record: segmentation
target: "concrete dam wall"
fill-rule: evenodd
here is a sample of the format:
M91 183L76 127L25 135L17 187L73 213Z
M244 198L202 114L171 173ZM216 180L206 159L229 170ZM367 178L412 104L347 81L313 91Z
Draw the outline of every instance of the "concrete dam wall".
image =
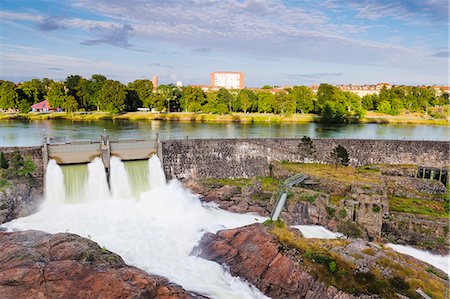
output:
M226 178L264 176L269 175L269 164L273 161L282 161L332 163L330 154L334 147L341 144L348 152L351 165L358 166L370 164L413 164L427 167L444 168L450 166L450 142L440 141L386 140L338 139L312 139L314 154L310 154L306 149L301 139L213 139L209 140L198 139L194 140L175 140L161 141L162 162L167 178Z
M148 151L142 158L147 159L149 153L157 153L161 159L167 178L227 178L265 176L269 174L269 165L274 161L282 161L332 163L330 154L334 147L341 144L348 151L351 165L358 166L370 164L415 164L423 167L446 168L450 166L450 142L440 141L382 140L338 139L312 139L314 155L306 151L302 139L193 139L191 140L170 140L139 144L140 148L143 144L148 145ZM37 167L35 176L39 182L43 182L45 167L43 146L34 147L0 147L7 156L12 156L17 149L23 156L31 157ZM121 150L119 157L124 160L131 159L136 159L135 150L129 151L131 157L127 157L128 150ZM111 154L115 155L114 148ZM49 158L53 158L50 152Z

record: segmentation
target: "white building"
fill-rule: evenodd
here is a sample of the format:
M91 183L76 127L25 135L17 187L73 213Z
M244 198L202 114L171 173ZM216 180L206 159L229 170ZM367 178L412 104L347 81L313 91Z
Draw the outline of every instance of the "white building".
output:
M244 87L244 74L241 72L212 72L211 75L210 79L210 83L211 87L223 87L229 89L243 89Z

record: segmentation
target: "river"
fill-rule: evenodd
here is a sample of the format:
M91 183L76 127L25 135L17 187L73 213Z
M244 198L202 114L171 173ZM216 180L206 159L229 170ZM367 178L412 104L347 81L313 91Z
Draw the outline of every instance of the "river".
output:
M52 137L65 137L69 140L97 140L100 135L105 133L109 135L111 139L142 139L155 138L158 133L161 139L208 138L262 138L279 137L300 138L304 136L323 138L352 138L385 139L441 140L450 140L450 129L445 126L375 124L349 124L345 125L335 124L310 123L300 124L293 123L271 124L258 123L254 124L230 123L194 123L159 121L135 121L111 120L89 121L51 120L32 121L10 120L0 120L0 146L28 146L41 144L45 136Z

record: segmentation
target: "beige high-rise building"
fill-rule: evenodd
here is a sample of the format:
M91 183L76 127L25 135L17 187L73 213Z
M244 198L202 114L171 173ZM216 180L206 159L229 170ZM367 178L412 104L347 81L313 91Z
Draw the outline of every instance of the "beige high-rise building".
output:
M158 77L156 76L152 76L152 81L153 87L155 90L158 86Z
M211 87L223 87L229 89L243 89L244 87L244 74L241 72L212 72L210 78L210 83Z

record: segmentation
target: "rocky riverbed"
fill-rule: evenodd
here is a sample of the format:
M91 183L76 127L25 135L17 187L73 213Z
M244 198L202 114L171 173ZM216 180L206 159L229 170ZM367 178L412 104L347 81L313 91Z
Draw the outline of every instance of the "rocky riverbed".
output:
M27 298L159 298L163 299L176 298L205 298L199 295L186 291L179 286L171 283L165 278L147 273L134 267L127 266L120 256L100 247L94 242L73 234L62 233L53 235L38 231L25 231L21 232L0 232L0 298L6 299Z
M449 254L449 236L448 213L448 193L444 183L434 180L426 180L414 177L415 166L373 166L360 168L315 164L307 164L283 162L274 164L272 177L244 179L223 179L185 180L184 185L195 193L200 194L202 201L215 203L222 209L240 213L255 213L268 217L273 209L285 179L298 173L305 173L309 178L298 186L288 188L288 200L280 216L286 224L293 225L311 224L324 226L333 231L339 231L351 237L359 237L369 240L388 240L395 243L413 246L440 254Z
M423 292L435 298L442 298L447 281L446 275L441 271L413 258L399 254L375 244L361 240L329 240L305 239L296 231L289 229L282 224L275 223L267 226L257 224L230 230L221 231L216 234L206 233L196 250L200 256L217 262L229 267L231 274L245 278L268 296L275 298L393 298L417 297L416 291Z

